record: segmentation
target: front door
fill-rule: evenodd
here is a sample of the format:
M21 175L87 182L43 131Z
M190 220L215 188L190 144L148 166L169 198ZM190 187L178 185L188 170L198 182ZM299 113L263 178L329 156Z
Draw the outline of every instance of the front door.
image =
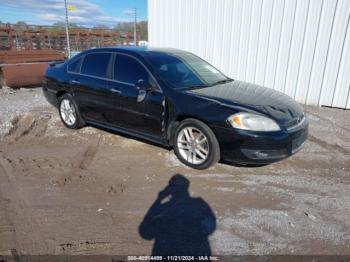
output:
M145 93L138 84L142 81L147 84L152 84L149 82L153 79L144 66L144 65L135 58L131 56L118 53L115 57L113 69L113 75L114 81L109 81L109 87L116 105L111 125L124 128L157 138L161 138L162 132L163 109L162 102L164 97L161 91L156 88ZM155 81L152 85L156 86Z

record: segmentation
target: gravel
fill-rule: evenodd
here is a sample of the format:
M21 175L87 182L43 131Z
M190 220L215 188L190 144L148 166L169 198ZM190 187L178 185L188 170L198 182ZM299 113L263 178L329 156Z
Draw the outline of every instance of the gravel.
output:
M27 89L23 88L19 89L0 88L0 139L10 131L13 126L12 121L16 119L16 117L22 116L34 110L39 110L49 105L42 94L41 88L33 88Z

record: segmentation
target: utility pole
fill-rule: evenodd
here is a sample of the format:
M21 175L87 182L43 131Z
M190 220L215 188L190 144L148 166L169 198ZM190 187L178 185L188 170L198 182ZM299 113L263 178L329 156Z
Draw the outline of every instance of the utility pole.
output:
M136 31L137 23L137 10L138 9L134 8L134 44L136 47L137 43L137 35Z
M124 14L128 16L134 15L134 32L133 36L134 40L134 44L136 47L137 43L137 8L129 8L125 10L124 9Z
M68 13L67 4L67 0L64 0L65 5L65 9L66 23L66 33L67 49L67 53L69 59L70 57L70 47L69 32L69 28Z

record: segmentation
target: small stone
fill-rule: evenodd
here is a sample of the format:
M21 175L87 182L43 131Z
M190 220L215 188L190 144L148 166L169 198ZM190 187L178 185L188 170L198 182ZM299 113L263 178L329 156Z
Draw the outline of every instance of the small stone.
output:
M306 212L303 213L308 217L313 220L316 220L316 217L313 215Z

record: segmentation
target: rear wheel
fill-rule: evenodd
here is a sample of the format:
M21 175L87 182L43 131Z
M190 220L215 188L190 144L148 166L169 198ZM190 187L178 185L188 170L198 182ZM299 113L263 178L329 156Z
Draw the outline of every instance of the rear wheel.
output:
M58 106L59 112L60 117L65 126L71 129L76 129L80 128L84 126L84 122L81 118L77 107L72 96L67 93L59 97L59 102Z
M207 125L200 121L195 119L186 119L180 123L175 132L174 139L174 150L176 155L181 162L193 168L198 169L204 169L208 168L219 161L220 157L220 150L218 142L215 135L212 131Z

